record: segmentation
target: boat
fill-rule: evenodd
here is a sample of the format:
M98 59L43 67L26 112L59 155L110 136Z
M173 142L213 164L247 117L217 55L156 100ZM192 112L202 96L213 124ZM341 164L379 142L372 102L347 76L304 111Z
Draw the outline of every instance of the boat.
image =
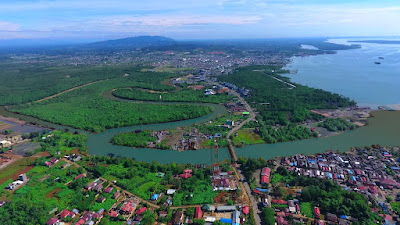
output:
M375 62L375 64L379 64L378 65L382 63L380 62Z
M378 59L384 59L384 57L378 57Z

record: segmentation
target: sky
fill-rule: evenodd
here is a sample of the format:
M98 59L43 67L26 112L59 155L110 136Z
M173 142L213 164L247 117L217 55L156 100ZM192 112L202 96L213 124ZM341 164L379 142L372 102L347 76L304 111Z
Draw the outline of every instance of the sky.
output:
M356 36L400 36L400 0L395 0L0 0L0 39L51 39L102 40L144 35L159 35L179 39L219 39L301 37L333 37Z

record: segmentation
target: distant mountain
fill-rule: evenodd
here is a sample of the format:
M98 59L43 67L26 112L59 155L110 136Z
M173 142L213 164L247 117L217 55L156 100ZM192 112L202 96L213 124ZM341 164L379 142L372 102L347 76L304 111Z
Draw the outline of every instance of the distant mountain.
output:
M172 39L160 36L140 36L136 37L132 37L120 39L103 41L87 44L88 47L105 48L123 48L127 47L132 48L142 48L154 46L167 46L171 45L176 44L176 41Z

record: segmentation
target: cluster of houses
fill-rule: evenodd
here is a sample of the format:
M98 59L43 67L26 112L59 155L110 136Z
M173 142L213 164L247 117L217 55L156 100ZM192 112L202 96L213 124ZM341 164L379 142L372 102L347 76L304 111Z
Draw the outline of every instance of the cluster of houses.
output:
M48 167L52 167L53 166L59 162L59 159L55 158L51 158L49 161L45 161L44 164L44 165Z
M246 97L250 95L250 90L248 89L243 88L239 88L235 85L231 83L227 82L223 82L222 84L226 87L235 91L238 92L241 96Z
M129 217L131 216L134 211L136 215L136 216L141 215L146 209L143 210L144 207L137 210L136 209L138 206L140 202L140 200L134 197L126 197L120 204L116 205L115 205L109 210L108 215L112 217L117 217L120 215L124 217ZM140 222L141 220L142 219L138 217L136 222Z
M93 191L91 190L98 192L98 193L102 192L103 188L103 181L99 178L91 182L85 186L85 189L89 191Z
M384 148L378 148L373 150L359 149L356 150L358 154L339 154L332 151L314 156L298 155L291 157L282 158L282 164L286 165L288 169L296 172L300 175L330 179L338 183L346 189L350 189L368 195L370 194L375 195L379 194L379 190L392 189L400 189L400 168L399 163L392 155L389 151Z
M6 186L6 189L13 190L14 190L20 187L24 184L25 184L30 180L26 177L28 176L24 173L25 174L20 174L18 179L14 181Z
M248 206L234 206L236 205L228 206L223 206L205 205L202 207L199 206L195 208L195 212L194 219L200 219L204 220L206 225L212 225L216 221L220 221L225 224L238 225L243 224L245 220L245 216L249 214L250 210ZM177 209L174 213L170 224L177 225L185 224L189 224L193 223L192 219L185 215L183 211ZM168 213L165 211L160 211L158 215L160 217L165 217Z
M195 219L203 219L207 222L204 224L210 225L214 223L215 221L219 220L225 224L229 224L236 225L243 224L245 220L245 216L249 214L250 210L248 206L225 205L213 206L215 205L205 205L202 207L197 207L195 213Z
M237 185L235 177L233 171L223 172L219 170L215 171L214 170L212 182L213 190L216 191L233 191L237 189Z
M93 225L97 223L97 221L101 220L102 217L104 212L104 209L100 209L99 211L95 212L91 211L87 211L83 213L82 214L79 218L79 220L74 224L77 225ZM49 225L59 225L66 224L62 221L67 221L67 218L72 218L72 219L76 217L80 214L78 209L74 209L70 211L67 209L62 210L57 216L52 218L48 220L46 224Z
M386 211L390 213L389 206L385 201L386 197L399 192L400 186L400 168L398 160L393 156L392 151L399 151L398 148L389 149L378 146L374 146L374 148L356 148L353 152L341 154L333 151L329 151L325 153L313 156L299 155L281 158L281 165L284 165L288 170L296 172L298 175L321 178L325 179L329 179L337 183L345 189L357 192L366 196L368 200L380 206L380 210ZM342 220L341 224L344 224L344 218L337 218ZM330 215L330 218L335 218L335 215Z
M65 155L64 157L68 160L75 162L77 162L81 160L82 158L82 157L76 154L71 154L73 155Z
M229 112L237 114L243 113L242 114L247 111L242 102L238 101L234 101L236 100L234 98L233 101L225 104L226 109L227 108Z

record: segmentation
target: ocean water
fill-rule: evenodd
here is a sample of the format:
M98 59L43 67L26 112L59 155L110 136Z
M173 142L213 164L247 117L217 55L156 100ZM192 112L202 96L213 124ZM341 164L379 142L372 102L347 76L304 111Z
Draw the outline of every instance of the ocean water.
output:
M400 44L381 44L359 43L352 43L361 45L361 49L347 50L337 51L337 54L331 54L302 57L293 57L291 63L286 66L286 69L293 70L298 69L297 74L286 74L293 82L337 93L355 100L359 106L369 106L373 108L384 105L400 104ZM350 44L348 40L375 40L370 38L365 38L361 39L331 39L327 41L342 44ZM378 65L374 62L382 62ZM378 41L384 39L374 39ZM385 59L378 59L382 57Z

